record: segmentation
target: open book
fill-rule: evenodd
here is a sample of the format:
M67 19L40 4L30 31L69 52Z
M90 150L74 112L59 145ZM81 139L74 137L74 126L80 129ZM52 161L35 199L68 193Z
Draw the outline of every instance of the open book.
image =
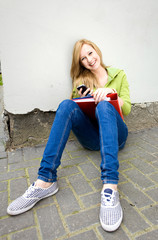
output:
M97 103L96 105L93 97L84 97L82 98L77 98L71 99L75 102L76 102L81 109L89 118L93 120L96 119L95 116L95 109L97 105ZM124 120L123 116L118 100L118 94L116 93L112 93L107 95L106 101L110 101L108 102L113 105L120 115L123 120Z

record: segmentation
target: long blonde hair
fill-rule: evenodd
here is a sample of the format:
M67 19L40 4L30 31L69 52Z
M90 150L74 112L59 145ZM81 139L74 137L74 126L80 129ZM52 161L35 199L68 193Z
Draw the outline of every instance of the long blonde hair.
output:
M104 64L102 58L102 54L100 50L97 45L90 41L86 39L81 39L75 43L73 50L72 61L71 70L70 72L72 80L73 87L75 87L80 84L84 84L92 89L95 87L99 87L98 81L96 77L91 71L87 69L81 64L80 59L80 55L81 49L84 44L88 44L88 45L92 46L99 56L100 58L100 63L102 67L106 69L107 68Z

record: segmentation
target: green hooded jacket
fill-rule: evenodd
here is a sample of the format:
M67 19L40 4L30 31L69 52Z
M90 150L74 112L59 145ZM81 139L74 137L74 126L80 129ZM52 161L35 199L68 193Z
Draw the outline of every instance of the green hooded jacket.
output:
M129 86L126 75L124 71L116 68L110 67L109 67L106 69L108 74L108 80L104 87L107 88L115 89L117 92L119 97L123 100L124 104L123 103L122 109L123 115L127 115L130 113L131 109L131 103L129 91ZM72 98L76 98L79 97L78 92L76 88L74 88L72 94Z

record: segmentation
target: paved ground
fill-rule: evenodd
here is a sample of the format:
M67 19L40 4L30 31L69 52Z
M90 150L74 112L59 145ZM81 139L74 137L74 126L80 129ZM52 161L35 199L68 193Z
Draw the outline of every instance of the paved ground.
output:
M23 193L26 189L36 178L38 169L44 148L42 145L15 150L11 152L5 152L4 147L4 133L2 125L2 108L0 114L0 240L52 240L56 239L61 240L67 239L74 240L94 240L98 239L115 240L149 240L153 240L157 239L158 231L158 128L147 129L134 133L130 133L125 148L119 152L120 170L120 175L119 190L121 199L121 203L124 211L124 219L120 228L115 233L107 233L101 229L98 217L99 212L101 184L99 167L101 158L99 152L93 152L85 150L79 145L77 141L69 141L63 154L61 167L59 169L58 174L60 191L54 196L41 201L31 210L21 215L12 217L7 215L6 210L9 203Z

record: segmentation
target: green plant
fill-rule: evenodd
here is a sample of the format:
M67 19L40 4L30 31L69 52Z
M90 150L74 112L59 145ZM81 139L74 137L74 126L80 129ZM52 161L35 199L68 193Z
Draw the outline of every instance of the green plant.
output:
M0 85L3 85L2 76L2 74L0 74Z

